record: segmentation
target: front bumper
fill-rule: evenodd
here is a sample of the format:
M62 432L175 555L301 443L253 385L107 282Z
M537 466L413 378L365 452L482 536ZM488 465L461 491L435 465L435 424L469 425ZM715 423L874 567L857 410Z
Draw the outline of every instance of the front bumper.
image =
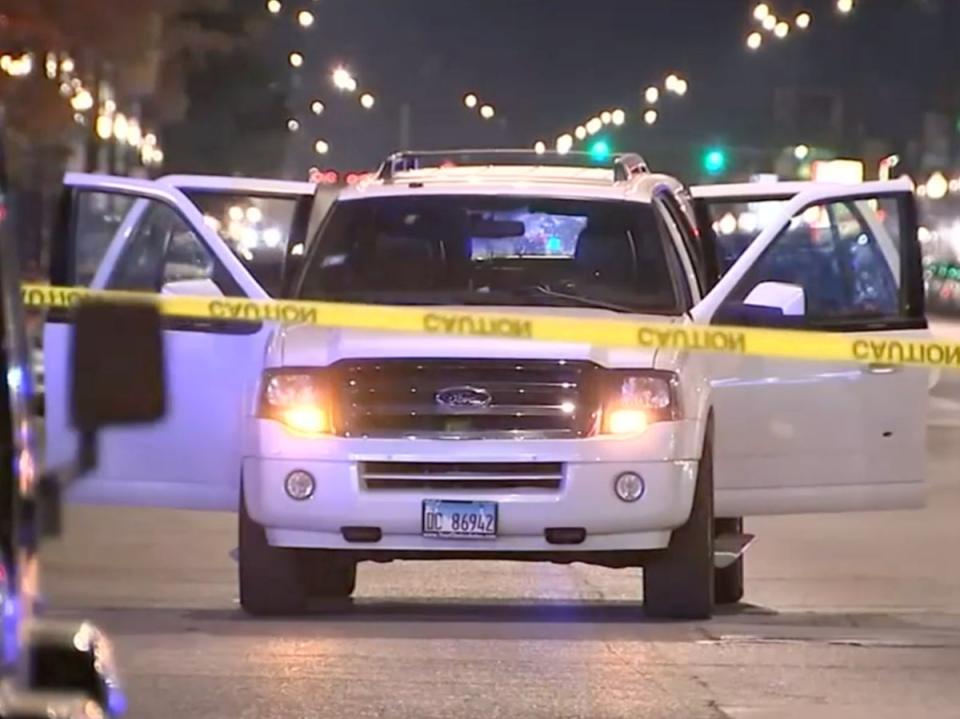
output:
M651 428L644 435L628 439L598 438L585 440L489 441L310 439L291 437L281 426L268 420L256 420L258 455L245 457L243 471L244 492L250 517L266 527L271 545L366 551L455 552L478 556L506 552L579 552L660 549L668 545L671 530L684 524L691 510L698 463L695 458L674 459L678 445L688 443L676 435L697 431L693 423L679 422ZM365 461L442 462L562 462L562 479L557 489L372 489L365 484L359 467ZM498 536L494 539L452 539L421 536L422 504L425 499L480 500L498 502ZM631 504L618 499L613 490L614 477L625 470L639 473L645 480L644 495ZM295 469L310 472L316 479L316 492L306 501L291 500L284 490L284 478ZM587 533L579 544L551 544L544 535L547 528L583 528ZM379 527L382 537L376 542L350 542L343 536L342 527Z

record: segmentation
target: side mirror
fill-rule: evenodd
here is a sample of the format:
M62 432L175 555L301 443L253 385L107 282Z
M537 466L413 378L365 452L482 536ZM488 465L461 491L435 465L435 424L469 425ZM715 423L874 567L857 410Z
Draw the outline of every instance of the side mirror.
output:
M161 287L161 294L171 296L206 297L222 297L223 293L213 280L209 278L201 278L197 279L192 279L178 280L167 282Z
M82 302L76 310L71 365L71 404L73 424L81 433L90 435L107 426L150 422L164 417L166 407L164 348L160 313L157 307L144 303L119 303L99 301Z
M726 302L718 308L713 320L714 324L753 326L797 326L802 324L806 311L806 302L804 289L797 284L769 281L760 283L753 288L743 301L734 301Z

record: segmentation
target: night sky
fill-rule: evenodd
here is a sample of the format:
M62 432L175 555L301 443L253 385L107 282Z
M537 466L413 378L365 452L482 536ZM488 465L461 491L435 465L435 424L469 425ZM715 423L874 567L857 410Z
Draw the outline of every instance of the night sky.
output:
M768 146L775 90L786 85L827 88L843 93L846 115L842 150L855 150L862 138L880 138L896 145L919 133L923 112L935 109L956 111L960 48L960 0L858 0L854 14L842 18L833 9L834 0L775 0L770 3L779 16L792 17L801 9L813 12L813 26L782 41L768 40L761 52L749 53L744 45L755 0L320 0L312 2L287 0L270 48L281 64L288 48L302 50L307 62L296 74L292 107L305 123L294 156L305 168L313 163L346 169L370 167L400 143L400 105L408 102L412 109L412 145L421 148L465 146L531 146L536 139L551 141L602 108L621 106L630 114L627 125L608 134L615 149L638 150L676 172L688 174L700 147L714 142L747 147ZM640 123L641 93L648 84L660 84L668 71L678 72L691 83L687 97L661 101L661 121L651 129ZM339 94L330 85L329 72L338 62L346 65L379 100L375 111L362 111L354 96ZM461 97L470 89L497 106L498 119L486 124L463 107ZM311 8L318 20L310 30L298 29L292 19L299 8ZM331 141L332 152L319 164L309 148L319 135ZM314 119L305 107L312 96L327 102L326 114Z

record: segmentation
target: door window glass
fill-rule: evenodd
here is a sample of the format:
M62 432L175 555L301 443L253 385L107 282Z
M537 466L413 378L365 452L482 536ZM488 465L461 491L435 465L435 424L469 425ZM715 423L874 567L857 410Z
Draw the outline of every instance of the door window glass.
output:
M794 218L747 274L733 299L742 301L756 285L762 282L779 282L797 285L804 288L807 320L829 321L896 317L905 314L906 300L900 283L902 249L896 200L869 200L828 203L810 206Z
M187 280L214 279L214 260L209 250L178 213L163 203L146 201L148 205L123 248L107 284L108 289L136 291L157 292L167 283Z
M75 245L72 272L75 284L87 287L91 282L109 247L117 235L137 198L133 196L107 192L91 191L78 191L74 200L74 227Z

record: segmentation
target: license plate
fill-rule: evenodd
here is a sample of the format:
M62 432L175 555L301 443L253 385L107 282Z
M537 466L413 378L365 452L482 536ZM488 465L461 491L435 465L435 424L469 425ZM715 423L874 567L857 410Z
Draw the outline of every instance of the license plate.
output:
M497 530L497 502L443 500L429 499L423 501L422 514L422 535L430 537L495 538Z

